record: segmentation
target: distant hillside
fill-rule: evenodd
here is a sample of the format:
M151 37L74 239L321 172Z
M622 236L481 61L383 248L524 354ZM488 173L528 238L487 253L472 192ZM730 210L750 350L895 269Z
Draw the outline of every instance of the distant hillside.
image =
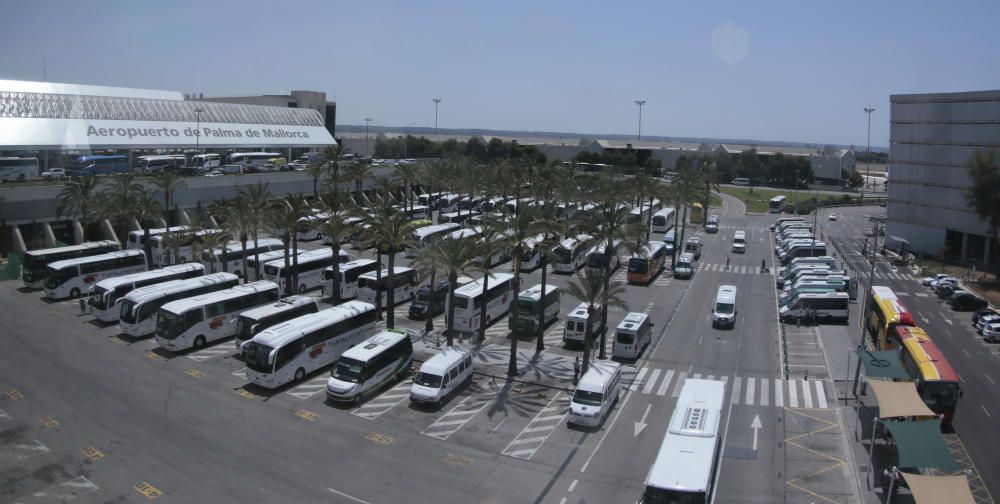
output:
M457 129L440 128L414 127L370 126L368 130L370 134L385 132L399 133L404 131L414 136L427 135L443 135L464 138L476 136L524 137L553 138L564 138L574 140L585 139L632 140L635 136L619 134L588 134L540 131L522 131L461 128ZM806 148L820 148L828 144L807 143L788 141L767 141L751 139L728 139L688 137L673 137L645 135L642 140L651 141L701 143L725 143L764 146L790 146ZM337 124L337 133L365 133L365 125L343 125ZM831 144L839 148L849 148L853 147L857 150L863 150L865 146L856 146L836 144ZM870 148L875 152L888 152L888 147L874 146Z

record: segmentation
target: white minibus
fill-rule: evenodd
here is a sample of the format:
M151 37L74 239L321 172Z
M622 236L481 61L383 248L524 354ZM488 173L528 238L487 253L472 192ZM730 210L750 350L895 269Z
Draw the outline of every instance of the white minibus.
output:
M802 293L779 309L779 317L782 322L827 322L838 321L847 322L849 315L849 305L850 299L847 292L831 292L829 293Z
M246 357L247 378L250 382L263 387L273 389L287 383L301 381L306 375L335 361L351 348L363 342L375 332L376 318L374 306L358 301L349 301L340 305L296 318L271 327L259 333L243 345L242 349Z
M582 347L585 343L586 327L588 319L588 307L587 303L581 303L567 315L562 338L564 343L577 345ZM595 303L593 316L591 319L591 329L592 345L596 347L598 345L600 335L603 331L601 312L601 305Z
M673 274L674 278L691 279L695 270L695 260L693 254L685 252L680 255L676 260Z
M587 260L586 264L588 268L601 269L608 268L610 272L615 270L621 266L621 256L622 240L613 240L610 245L604 241L600 241L596 242L587 254Z
M179 280L198 277L204 275L205 269L201 264L195 263L170 266L164 268L105 279L97 283L92 290L88 302L92 309L96 319L102 322L117 322L121 313L118 304L130 291L149 285L157 284L173 280Z
M301 316L319 311L318 301L311 296L299 295L294 295L280 299L274 303L268 304L242 312L232 321L236 326L234 336L236 351L242 353L242 344L252 339L255 335L272 326Z
M358 280L361 275L375 271L378 265L375 260L362 258L347 262L343 262L339 264L339 280L340 300L354 298L357 294ZM322 293L323 297L333 297L334 279L332 266L329 266L324 269L323 276Z
M522 245L522 252L521 271L530 271L540 266L541 262L542 250L539 244L545 240L545 234L539 234L524 241Z
M652 323L648 314L640 312L631 312L626 315L616 328L615 338L613 342L612 355L619 358L632 359L637 359L644 349L651 343Z
M405 333L388 330L383 330L344 352L335 363L326 387L327 398L334 401L362 402L366 397L374 394L386 384L397 381L409 372L412 361L413 348L409 336Z
M104 279L147 270L145 254L142 250L125 250L98 255L64 260L51 263L47 267L46 278L44 282L45 296L50 299L77 298L81 295L89 295L91 288L98 282Z
M512 291L513 275L506 273L490 273L484 302L483 288L484 282L482 278L476 280L456 289L452 295L455 303L453 328L460 332L473 332L480 329L480 314L485 304L487 326L509 311L510 306L515 296ZM446 301L445 313L449 313L449 306Z
M746 235L745 231L741 230L737 230L734 234L732 245L732 252L737 253L745 253L746 249Z
M712 323L713 327L720 326L727 327L733 327L735 324L735 318L737 314L736 301L737 287L730 285L721 285L718 289L714 306L711 311L712 315Z
M570 404L570 411L568 417L568 422L573 424L590 427L597 427L608 414L614 404L619 398L621 390L622 368L621 364L613 361L599 361L591 364L578 383Z
M665 233L671 230L674 225L674 215L675 211L673 207L667 207L657 211L652 218L652 232Z
M268 281L259 281L233 287L229 289L205 294L170 302L164 305L157 311L155 340L160 347L174 352L191 348L199 348L210 342L234 336L236 326L230 322L243 311L277 301L280 297L278 285Z
M570 238L565 239L552 251L557 258L552 264L552 268L554 272L567 273L573 273L586 263L587 253L590 249L593 243L593 238L589 235L581 234Z
M410 391L410 398L412 402L433 405L439 408L450 394L457 391L460 386L471 381L473 370L472 350L464 347L453 346L446 348L423 363L414 378Z
M383 309L393 308L388 306L389 270L384 268L380 273L373 271L362 274L358 279L356 295L358 300L374 304L378 295L380 299L379 306ZM393 301L397 304L410 300L414 295L419 285L419 277L415 269L396 266L393 271L392 286L394 293Z
M155 332L156 322L156 315L160 307L175 300L182 299L219 290L228 289L239 284L239 278L229 273L216 273L185 280L174 280L138 288L128 293L120 304L119 327L123 333L134 338L150 335Z

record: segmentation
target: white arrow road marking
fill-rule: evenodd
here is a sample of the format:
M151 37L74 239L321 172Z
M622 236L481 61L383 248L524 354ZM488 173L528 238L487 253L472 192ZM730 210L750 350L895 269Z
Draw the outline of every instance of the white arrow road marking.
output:
M651 407L651 404L648 404L643 415L642 416L639 422L635 422L634 431L634 437L638 436L647 425L645 422Z
M759 415L755 415L755 417L750 426L753 430L753 450L756 451L758 443L758 431L763 427L760 420Z

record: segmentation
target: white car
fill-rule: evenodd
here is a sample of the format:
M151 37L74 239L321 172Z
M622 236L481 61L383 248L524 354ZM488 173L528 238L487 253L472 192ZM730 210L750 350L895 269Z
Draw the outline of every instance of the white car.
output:
M950 277L948 274L939 273L932 277L924 277L921 281L923 286L931 286L934 281L935 281Z
M1000 342L1000 323L994 322L983 327L982 332L985 341L992 343Z
M1000 315L987 315L980 318L976 325L978 333L984 333L985 327L999 323L1000 323Z
M223 171L219 169L215 169L205 174L204 176L209 177L215 177L224 175Z
M932 280L929 284L930 288L935 288L939 285L943 283L949 283L947 282L957 283L957 279L946 275L946 276Z
M835 213L831 213L828 218L829 221L837 221L837 216Z
M41 176L46 179L61 179L67 176L64 168L52 168L49 170L41 173Z

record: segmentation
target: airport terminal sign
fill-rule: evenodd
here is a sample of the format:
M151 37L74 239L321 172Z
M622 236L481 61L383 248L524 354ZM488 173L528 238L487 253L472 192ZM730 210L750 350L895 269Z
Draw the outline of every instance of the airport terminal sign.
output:
M325 127L252 124L201 123L67 119L3 118L0 122L0 147L15 148L59 148L70 149L100 147L189 147L197 144L204 148L209 147L307 147L332 145L334 141Z

